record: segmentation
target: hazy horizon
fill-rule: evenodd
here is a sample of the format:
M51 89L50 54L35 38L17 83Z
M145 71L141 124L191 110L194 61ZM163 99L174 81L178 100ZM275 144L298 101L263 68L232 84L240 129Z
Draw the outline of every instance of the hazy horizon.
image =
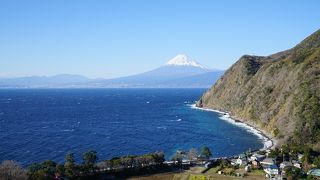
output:
M127 76L151 70L160 66L178 54L186 54L204 65L214 69L226 69L239 59L243 54L262 55L267 55L288 49L292 47L319 28L320 11L318 9L320 2L314 0L307 3L300 1L241 1L200 1L160 1L76 1L17 1L0 1L0 22L3 26L0 30L0 78L30 76L50 76L60 74L77 74L92 78L110 78Z
M33 75L15 76L8 77L4 76L0 76L0 79L13 79L17 78L34 77L49 77L69 75L78 76L82 76L91 79L112 79L125 77L132 76L140 74L149 72L165 66L167 66L169 61L175 58L180 55L186 55L184 54L176 54L178 55L170 59L164 63L155 68L140 72L138 72L134 74L127 74L123 76L109 77L111 78L105 77L92 77L81 74L63 73L47 75L41 75L37 74ZM204 68L208 68L208 70L215 71L224 71L227 69L221 69L213 68L206 66L204 66ZM197 62L197 63L199 62L194 59L193 58L189 60L193 60ZM201 62L200 65L202 65ZM189 58L191 58L190 56Z

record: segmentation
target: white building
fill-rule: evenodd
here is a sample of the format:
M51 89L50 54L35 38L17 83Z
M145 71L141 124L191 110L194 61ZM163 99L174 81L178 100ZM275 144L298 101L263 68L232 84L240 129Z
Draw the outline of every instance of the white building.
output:
M294 166L293 165L291 162L287 161L282 161L284 162L280 163L280 169L284 169L286 167Z
M242 166L243 165L247 165L248 164L248 160L245 154L240 154L237 160L236 159L236 164Z
M267 167L271 165L274 165L275 164L275 160L272 158L265 158L264 160L259 163L264 167Z
M259 161L259 162L264 160L266 157L265 155L255 154L253 154L250 158L251 161Z
M266 171L267 177L274 177L279 175L279 169L277 165L273 164L274 165L270 165L265 168L264 169L265 173Z

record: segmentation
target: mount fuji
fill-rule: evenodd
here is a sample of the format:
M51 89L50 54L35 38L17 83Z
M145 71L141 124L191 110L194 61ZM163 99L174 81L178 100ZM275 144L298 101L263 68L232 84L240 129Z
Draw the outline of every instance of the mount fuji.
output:
M219 78L223 75L224 71L220 70L212 70L202 65L186 55L179 54L163 65L156 69L139 74L131 76L109 79L91 79L81 76L64 74L66 75L46 76L38 76L4 79L0 79L0 88L72 88L209 88Z
M220 70L213 70L206 67L202 65L186 55L182 54L179 54L173 58L163 65L153 70L139 74L131 76L124 77L112 79L95 82L95 85L101 87L112 87L117 88L121 87L140 88L192 88L203 87L207 88L211 86L215 81L223 75L224 71Z

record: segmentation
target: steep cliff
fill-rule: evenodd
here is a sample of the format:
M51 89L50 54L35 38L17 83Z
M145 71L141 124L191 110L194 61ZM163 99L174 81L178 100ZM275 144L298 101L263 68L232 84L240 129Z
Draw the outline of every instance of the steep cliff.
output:
M317 149L320 149L320 29L292 49L264 57L244 55L233 65L224 74L214 85L210 90L203 95L196 105L231 112L232 115L247 122L265 130L274 136L279 139L279 144L284 143L307 144L312 146Z

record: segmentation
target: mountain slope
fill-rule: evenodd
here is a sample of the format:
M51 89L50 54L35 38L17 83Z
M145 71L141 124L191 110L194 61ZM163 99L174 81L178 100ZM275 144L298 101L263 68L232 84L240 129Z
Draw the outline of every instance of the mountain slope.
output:
M160 67L150 71L143 73L131 76L100 81L93 83L96 85L102 87L159 87L163 88L178 87L209 87L217 79L221 76L223 71L216 70L214 71L207 68L185 55L179 54L164 65Z
M189 57L185 55L179 54L164 65L151 71L131 76L111 79L91 79L77 75L70 75L66 74L53 76L37 76L17 78L0 79L0 87L5 88L208 88L222 75L223 71L219 70L210 70Z
M166 84L163 84L169 86L182 87L200 87L209 88L211 84L215 83L219 78L223 75L224 71L212 71L210 72L204 73L196 75L185 77L175 79L164 82Z
M160 84L164 85L167 81L173 81L177 79L188 77L201 74L205 74L211 71L207 70L203 70L198 68L191 67L171 66L164 66L154 70L140 74L126 77L112 79L108 80L105 80L98 82L102 85L106 86L110 85L117 86L117 85L125 87L152 86L156 86ZM209 85L210 87L210 84L206 84L207 86Z
M224 75L216 82L212 88L201 97L196 105L226 111L230 111L234 117L245 120L246 122L261 128L272 134L279 139L280 144L284 142L298 144L307 144L317 149L320 149L320 30L318 30L295 47L289 50L265 57L259 56L252 56L246 55L242 57L226 71Z

